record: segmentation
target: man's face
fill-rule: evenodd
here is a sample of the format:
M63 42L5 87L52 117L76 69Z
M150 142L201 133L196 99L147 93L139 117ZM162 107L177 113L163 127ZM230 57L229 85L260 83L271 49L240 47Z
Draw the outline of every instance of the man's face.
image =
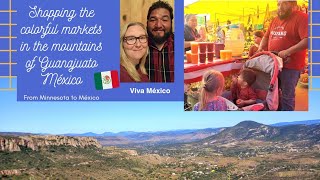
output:
M165 42L170 35L170 34L172 31L172 25L171 20L170 13L167 9L161 8L160 8L153 10L150 14L150 16L147 22L147 26L148 34L157 44L161 44Z
M286 18L291 15L293 6L293 3L288 1L278 0L278 5L277 3L278 7L278 16L281 20Z

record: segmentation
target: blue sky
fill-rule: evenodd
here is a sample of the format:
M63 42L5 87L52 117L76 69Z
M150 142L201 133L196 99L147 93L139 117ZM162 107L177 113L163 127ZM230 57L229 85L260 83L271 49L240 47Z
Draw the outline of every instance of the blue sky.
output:
M154 131L184 129L196 129L232 126L243 120L252 120L266 124L270 124L278 122L296 121L305 120L320 119L319 105L320 91L310 91L309 96L309 112L184 112L183 107L183 102L16 102L16 91L0 91L0 112L1 116L0 121L0 132L23 132L59 134L64 133L76 133L93 132L97 133L127 131Z

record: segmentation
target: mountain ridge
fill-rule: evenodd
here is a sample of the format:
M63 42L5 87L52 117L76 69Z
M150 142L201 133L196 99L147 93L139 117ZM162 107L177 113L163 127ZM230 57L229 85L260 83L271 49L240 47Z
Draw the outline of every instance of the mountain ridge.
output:
M276 126L266 125L252 121L243 121L232 127L225 128L224 130L217 134L208 137L200 141L200 143L208 144L221 143L228 143L240 141L253 140L269 141L292 142L308 141L309 144L316 144L320 143L320 124L313 124L309 125L299 124L280 126Z
M56 135L69 136L89 136L87 137L94 136L127 136L134 135L140 133L158 134L165 133L175 132L179 132L184 133L182 132L188 133L196 131L207 130L211 130L225 128L227 127L217 127L215 128L194 129L179 129L175 130L159 131L144 131L146 132L140 131L128 131L112 132L96 133L92 132L80 133L70 133L58 134ZM320 120L306 120L302 121L282 122L277 123L269 124L269 126L279 126L296 125L298 124L303 125L303 124L307 125L311 125L320 124ZM50 133L38 133L18 132L0 132L0 135L9 135L13 136L30 135L50 135ZM258 123L258 122L251 120L246 120L239 122L241 123L254 122Z
M89 137L97 139L103 146L119 146L142 145L152 145L167 144L200 142L204 143L219 142L226 142L224 143L240 140L247 140L252 139L268 141L292 141L305 139L310 140L314 143L318 143L318 139L315 135L320 134L318 131L320 124L319 125L320 120L312 120L292 122L285 122L267 125L257 122L249 120L245 120L231 127L196 129L189 129L165 131L145 132L141 132L127 131L115 133L109 132L105 132L101 134L90 132L79 134L65 134L62 136L73 137ZM34 135L30 133L16 132L0 132L0 135L17 136L23 136Z
M10 152L21 151L22 148L28 148L33 150L34 151L51 146L67 146L80 147L84 148L86 147L93 146L98 148L102 147L100 143L95 139L90 137L73 137L54 135L29 135L27 136L0 136L0 151L8 151Z

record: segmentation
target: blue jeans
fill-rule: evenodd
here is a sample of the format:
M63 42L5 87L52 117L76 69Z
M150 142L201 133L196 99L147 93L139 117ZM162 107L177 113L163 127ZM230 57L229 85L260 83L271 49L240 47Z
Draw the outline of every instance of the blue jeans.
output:
M282 92L282 96L280 96L280 105L281 111L294 111L295 107L295 89L297 84L300 77L300 73L301 73L299 70L287 69L284 68L280 74L279 75L280 84L280 88Z

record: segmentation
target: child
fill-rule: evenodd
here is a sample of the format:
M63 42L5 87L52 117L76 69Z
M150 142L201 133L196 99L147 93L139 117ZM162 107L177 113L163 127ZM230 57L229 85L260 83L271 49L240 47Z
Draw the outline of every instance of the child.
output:
M253 104L257 103L256 102L257 96L253 89L252 90L251 85L255 82L256 78L256 75L254 71L246 68L241 71L239 76L237 77L239 78L233 77L233 81L231 87L231 89L232 99L239 108Z
M261 31L258 31L254 32L254 42L255 44L250 47L249 52L249 57L253 56L256 52L257 51L261 41L264 35L265 34Z
M212 70L205 73L202 80L203 86L201 90L200 95L199 102L194 105L194 111L226 111L227 109L227 105L225 99L220 96L222 93L224 89L224 79L223 75L219 72L214 70Z

